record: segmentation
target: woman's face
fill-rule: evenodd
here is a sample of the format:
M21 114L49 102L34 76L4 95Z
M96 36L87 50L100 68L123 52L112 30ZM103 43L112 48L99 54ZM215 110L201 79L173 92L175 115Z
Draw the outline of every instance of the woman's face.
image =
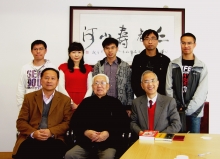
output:
M83 55L83 51L71 51L69 54L70 58L74 61L72 62L80 62L81 58L82 60Z

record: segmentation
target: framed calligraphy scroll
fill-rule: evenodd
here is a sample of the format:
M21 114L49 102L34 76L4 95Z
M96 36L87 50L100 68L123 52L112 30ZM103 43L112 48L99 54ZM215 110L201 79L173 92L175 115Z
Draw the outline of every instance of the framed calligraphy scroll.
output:
M152 29L157 31L159 35L159 42L157 47L160 52L167 55L171 60L178 57L180 54L180 39L181 35L185 32L185 9L165 8L141 8L119 7L90 7L70 6L70 27L69 42L77 41L82 43L85 49L84 57L85 63L92 65L96 64L98 60L104 59L105 55L102 47L102 43L105 38L109 37L113 37L119 41L119 49L116 55L121 58L127 62L131 65L134 56L146 48L143 45L141 38L143 32L148 29Z

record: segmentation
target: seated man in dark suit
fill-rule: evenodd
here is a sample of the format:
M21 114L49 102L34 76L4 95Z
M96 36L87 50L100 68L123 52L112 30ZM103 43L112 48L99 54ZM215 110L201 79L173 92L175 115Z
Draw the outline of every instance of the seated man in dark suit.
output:
M160 132L171 133L177 133L179 132L181 128L181 124L179 114L176 107L176 102L174 98L168 97L157 93L157 90L159 83L157 76L154 72L148 70L143 73L141 77L141 85L142 89L146 92L146 95L141 96L133 100L131 118L131 130L137 134L138 135L144 131L142 130L156 130Z
M70 98L60 93L55 90L59 81L59 73L56 69L52 68L47 68L42 71L41 76L41 81L42 89L25 95L24 99L17 121L17 129L20 133L18 136L13 152L13 157L16 159L62 159L65 154L67 150L64 142L64 136L69 127L69 122L71 118L72 114L70 102Z
M80 104L74 113L71 119L70 126L76 134L76 145L65 154L65 159L87 159L90 153L96 153L100 159L114 159L116 151L118 145L120 145L120 140L122 133L126 127L130 127L127 119L128 117L120 100L114 97L110 96L106 94L109 88L109 81L108 77L104 74L98 74L93 77L92 86L95 95L84 99Z

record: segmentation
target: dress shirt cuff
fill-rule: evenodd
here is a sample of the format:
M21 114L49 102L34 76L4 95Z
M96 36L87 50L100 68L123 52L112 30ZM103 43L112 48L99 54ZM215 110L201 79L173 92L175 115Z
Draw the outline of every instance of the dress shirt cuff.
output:
M34 133L33 131L30 135L30 137L34 139L33 135Z

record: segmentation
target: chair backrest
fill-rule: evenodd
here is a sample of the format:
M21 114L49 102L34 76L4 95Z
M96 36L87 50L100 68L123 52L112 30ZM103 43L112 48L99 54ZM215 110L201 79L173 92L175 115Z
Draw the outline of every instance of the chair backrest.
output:
M204 115L201 119L200 133L209 133L209 102L205 102L204 109Z

